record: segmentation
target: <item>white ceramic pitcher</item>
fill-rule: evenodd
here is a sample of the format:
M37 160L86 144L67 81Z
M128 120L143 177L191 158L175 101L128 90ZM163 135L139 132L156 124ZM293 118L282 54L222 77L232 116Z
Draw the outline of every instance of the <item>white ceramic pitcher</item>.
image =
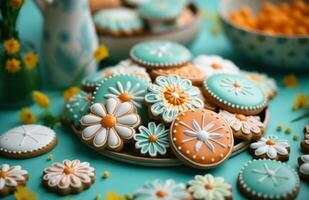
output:
M53 87L64 88L77 83L84 77L96 71L97 63L93 61L92 55L94 51L98 46L98 40L90 13L89 9L88 0L35 0L42 11L44 17L43 42L44 72L45 78Z

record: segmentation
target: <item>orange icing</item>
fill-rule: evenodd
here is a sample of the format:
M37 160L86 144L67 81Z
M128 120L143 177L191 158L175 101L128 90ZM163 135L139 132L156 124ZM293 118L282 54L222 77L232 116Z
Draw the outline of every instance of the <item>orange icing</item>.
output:
M246 119L247 119L245 115L241 114L236 114L235 116L238 120L242 121L246 121Z
M266 143L268 145L274 145L275 143L275 141L271 140L267 140Z
M157 140L157 136L155 135L150 135L149 137L149 141L152 142L156 142Z
M110 114L106 115L106 116L102 118L101 123L103 126L103 127L108 128L112 128L116 125L117 121L115 116L111 114Z
M180 105L184 103L186 99L186 96L184 92L182 91L177 90L173 89L169 89L164 92L164 98L171 104L176 105Z
M125 92L123 94L122 92L119 96L119 99L124 102L130 101L132 97L131 96L129 93Z
M212 63L211 67L214 69L222 69L222 65L219 63Z
M70 167L65 167L67 168L64 168L63 172L68 175L69 174L73 173L74 169Z
M163 190L159 190L156 192L156 196L162 198L166 196L167 194L167 192Z

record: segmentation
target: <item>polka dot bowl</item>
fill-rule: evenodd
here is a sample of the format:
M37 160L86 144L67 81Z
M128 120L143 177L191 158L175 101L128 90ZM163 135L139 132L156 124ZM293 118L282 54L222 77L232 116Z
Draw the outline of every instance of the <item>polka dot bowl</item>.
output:
M259 32L250 31L237 26L231 23L228 18L231 12L239 9L243 5L249 6L255 14L256 14L264 1L258 0L222 0L219 6L219 15L226 34L232 45L239 54L240 56L244 56L254 63L272 68L290 70L288 71L297 70L309 70L309 36L274 36ZM284 1L291 2L291 0L271 0L271 2L276 3Z

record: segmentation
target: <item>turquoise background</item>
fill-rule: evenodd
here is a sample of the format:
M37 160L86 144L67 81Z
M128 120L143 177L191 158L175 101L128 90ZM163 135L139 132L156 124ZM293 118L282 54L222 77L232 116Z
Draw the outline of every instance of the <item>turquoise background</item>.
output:
M53 155L53 161L46 161L47 154L35 158L24 160L13 160L0 158L0 163L7 163L11 165L19 164L29 171L30 175L30 179L27 186L39 194L40 199L72 199L89 200L94 199L97 194L103 195L108 191L123 193L131 192L141 187L146 180L161 179L166 179L171 178L182 182L186 182L193 178L195 174L202 174L211 173L216 176L223 176L233 187L233 195L235 200L240 200L244 198L237 189L236 184L237 176L241 166L252 158L246 151L227 161L220 167L211 171L201 170L195 170L186 166L165 168L156 168L136 166L111 160L100 155L81 143L69 128L64 127L56 129L59 141L58 146L51 152ZM270 103L270 122L266 134L276 134L280 137L288 139L291 145L291 151L289 165L296 169L297 167L297 157L301 154L299 145L300 141L293 141L292 136L297 133L302 140L303 136L302 131L306 123L309 123L308 118L292 123L291 120L303 114L304 110L296 111L292 111L291 108L295 95L300 92L309 93L309 76L304 74L298 76L300 83L299 87L292 89L283 88L281 81L284 74L275 75L280 89L279 93ZM64 159L77 159L90 162L93 167L95 167L97 174L95 183L90 189L79 194L64 197L60 197L55 194L48 192L41 185L41 177L43 169L55 162L60 162ZM213 25L211 21L205 21L199 36L190 48L194 55L205 53L218 54L231 59L238 65L242 67L252 66L254 65L244 61L239 57L235 55L227 40L223 35L215 36L209 33ZM36 47L40 50L41 44L42 26L43 20L41 14L34 4L32 0L27 0L25 5L22 9L19 21L19 25L22 37L35 43ZM18 114L19 110L8 111L0 110L0 133L4 132L10 128L19 125ZM61 112L63 105L62 92L54 91L49 91L48 94L52 100L52 108L53 112ZM199 5L211 12L215 11L218 1L216 0L199 0ZM302 181L300 194L297 199L302 200L308 199L309 189L309 184ZM291 135L286 135L282 132L278 133L274 130L278 124L282 124L286 127L290 127L292 131ZM101 179L101 175L105 169L111 172L111 176L107 180ZM30 108L35 112L40 111L35 105ZM264 66L259 66L259 70L267 70ZM5 200L14 199L10 195Z

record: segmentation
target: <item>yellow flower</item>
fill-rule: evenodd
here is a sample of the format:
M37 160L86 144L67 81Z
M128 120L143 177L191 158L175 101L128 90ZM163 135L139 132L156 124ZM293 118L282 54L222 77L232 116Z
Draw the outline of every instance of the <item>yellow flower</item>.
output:
M124 200L124 197L114 192L107 192L106 195L106 200Z
M288 74L290 75L285 76L283 80L283 84L287 87L289 88L293 88L298 86L298 81L297 77L293 74Z
M12 6L17 9L21 7L20 6L24 3L24 0L11 0Z
M15 73L19 71L20 69L20 61L14 58L10 59L9 58L6 62L5 66L6 70L10 73Z
M66 90L65 91L63 95L65 100L68 101L75 95L80 92L80 88L78 87L72 86L74 87L71 87Z
M93 55L93 56L97 62L98 62L108 57L109 53L107 47L105 45L101 44L98 49L96 49Z
M302 93L298 93L300 94L297 94L294 100L293 105L293 110L296 110L304 108L308 108L309 106L309 95L306 95Z
M49 96L47 96L43 93L38 91L34 91L32 94L33 101L42 108L46 108L50 107L50 101L48 97Z
M3 46L4 44L4 48L6 52L10 54L14 54L18 52L19 52L20 48L20 46L19 41L13 38L7 40L5 40Z
M34 68L37 64L38 60L38 56L34 53L33 52L29 52L24 56L23 61L25 65L26 69L30 70Z
M36 193L25 187L18 187L15 193L14 194L16 200L36 200L38 199Z
M34 124L36 122L36 118L34 114L33 114L29 108L23 108L20 112L19 116L20 118L21 123L24 124Z

